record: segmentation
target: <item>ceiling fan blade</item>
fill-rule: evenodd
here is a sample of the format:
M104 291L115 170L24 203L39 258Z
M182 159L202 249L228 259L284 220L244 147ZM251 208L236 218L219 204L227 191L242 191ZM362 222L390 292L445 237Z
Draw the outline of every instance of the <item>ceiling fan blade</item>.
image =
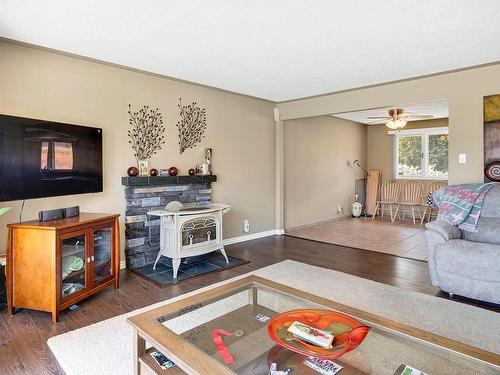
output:
M389 119L392 117L384 116L368 116L367 119Z
M409 115L406 117L410 117L420 119L427 119L434 118L434 116L432 115L420 115L408 114Z
M371 121L366 124L370 124L368 125L376 124L384 124L384 121L378 120L374 121Z

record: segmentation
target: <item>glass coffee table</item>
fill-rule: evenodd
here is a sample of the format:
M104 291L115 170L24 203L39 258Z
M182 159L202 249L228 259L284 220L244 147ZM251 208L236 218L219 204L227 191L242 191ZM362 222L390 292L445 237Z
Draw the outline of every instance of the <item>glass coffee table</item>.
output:
M304 363L307 357L277 346L269 337L267 331L267 320L287 310L308 308L329 309L339 311L354 317L372 328L366 338L357 348L333 361L343 367L339 375L362 374L395 374L402 365L409 365L431 375L446 374L500 374L500 356L408 326L256 276L250 276L128 318L128 322L134 328L135 344L135 373L153 373L169 375L189 374L208 375L240 374L245 375L268 375L270 363L277 363L279 370L291 369L290 375L316 375L321 374ZM213 330L223 330L231 336L221 336L222 341L233 359L232 363L226 365L212 338ZM176 366L163 370L150 355L155 351L159 351L174 362Z

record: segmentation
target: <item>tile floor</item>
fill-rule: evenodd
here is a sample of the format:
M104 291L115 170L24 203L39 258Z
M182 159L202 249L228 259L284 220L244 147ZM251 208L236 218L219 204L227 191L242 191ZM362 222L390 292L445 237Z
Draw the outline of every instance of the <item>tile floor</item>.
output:
M380 252L403 257L427 261L427 252L425 238L425 230L424 226L418 224L414 225L411 221L397 221L393 223L388 219L382 219L378 217L374 220L370 218L357 218L348 217L286 231L287 235L334 244L347 246Z

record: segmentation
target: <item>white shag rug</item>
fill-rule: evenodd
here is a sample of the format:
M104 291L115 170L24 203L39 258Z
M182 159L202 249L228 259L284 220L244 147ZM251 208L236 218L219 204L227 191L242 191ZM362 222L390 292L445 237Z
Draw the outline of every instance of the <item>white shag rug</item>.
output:
M253 274L326 298L418 328L495 353L500 353L500 314L494 312L372 281L355 276L294 261L286 260L228 280L140 309L93 324L49 339L47 343L67 375L82 375L133 374L133 330L125 319L130 316L157 307L244 277Z

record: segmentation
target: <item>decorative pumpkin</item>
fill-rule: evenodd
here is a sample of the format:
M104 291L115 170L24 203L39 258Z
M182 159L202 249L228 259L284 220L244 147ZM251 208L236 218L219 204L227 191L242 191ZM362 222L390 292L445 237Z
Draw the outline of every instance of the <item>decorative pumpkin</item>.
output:
M169 175L172 176L176 176L178 173L178 169L175 167L170 167L168 170Z
M188 173L190 176L194 176L196 174L196 170L194 168L190 168L192 169L189 169Z
M128 176L133 177L137 176L139 172L138 168L134 166L133 166L129 168L128 168L127 172Z
M151 168L149 172L150 176L157 176L158 174L158 170L154 168Z

